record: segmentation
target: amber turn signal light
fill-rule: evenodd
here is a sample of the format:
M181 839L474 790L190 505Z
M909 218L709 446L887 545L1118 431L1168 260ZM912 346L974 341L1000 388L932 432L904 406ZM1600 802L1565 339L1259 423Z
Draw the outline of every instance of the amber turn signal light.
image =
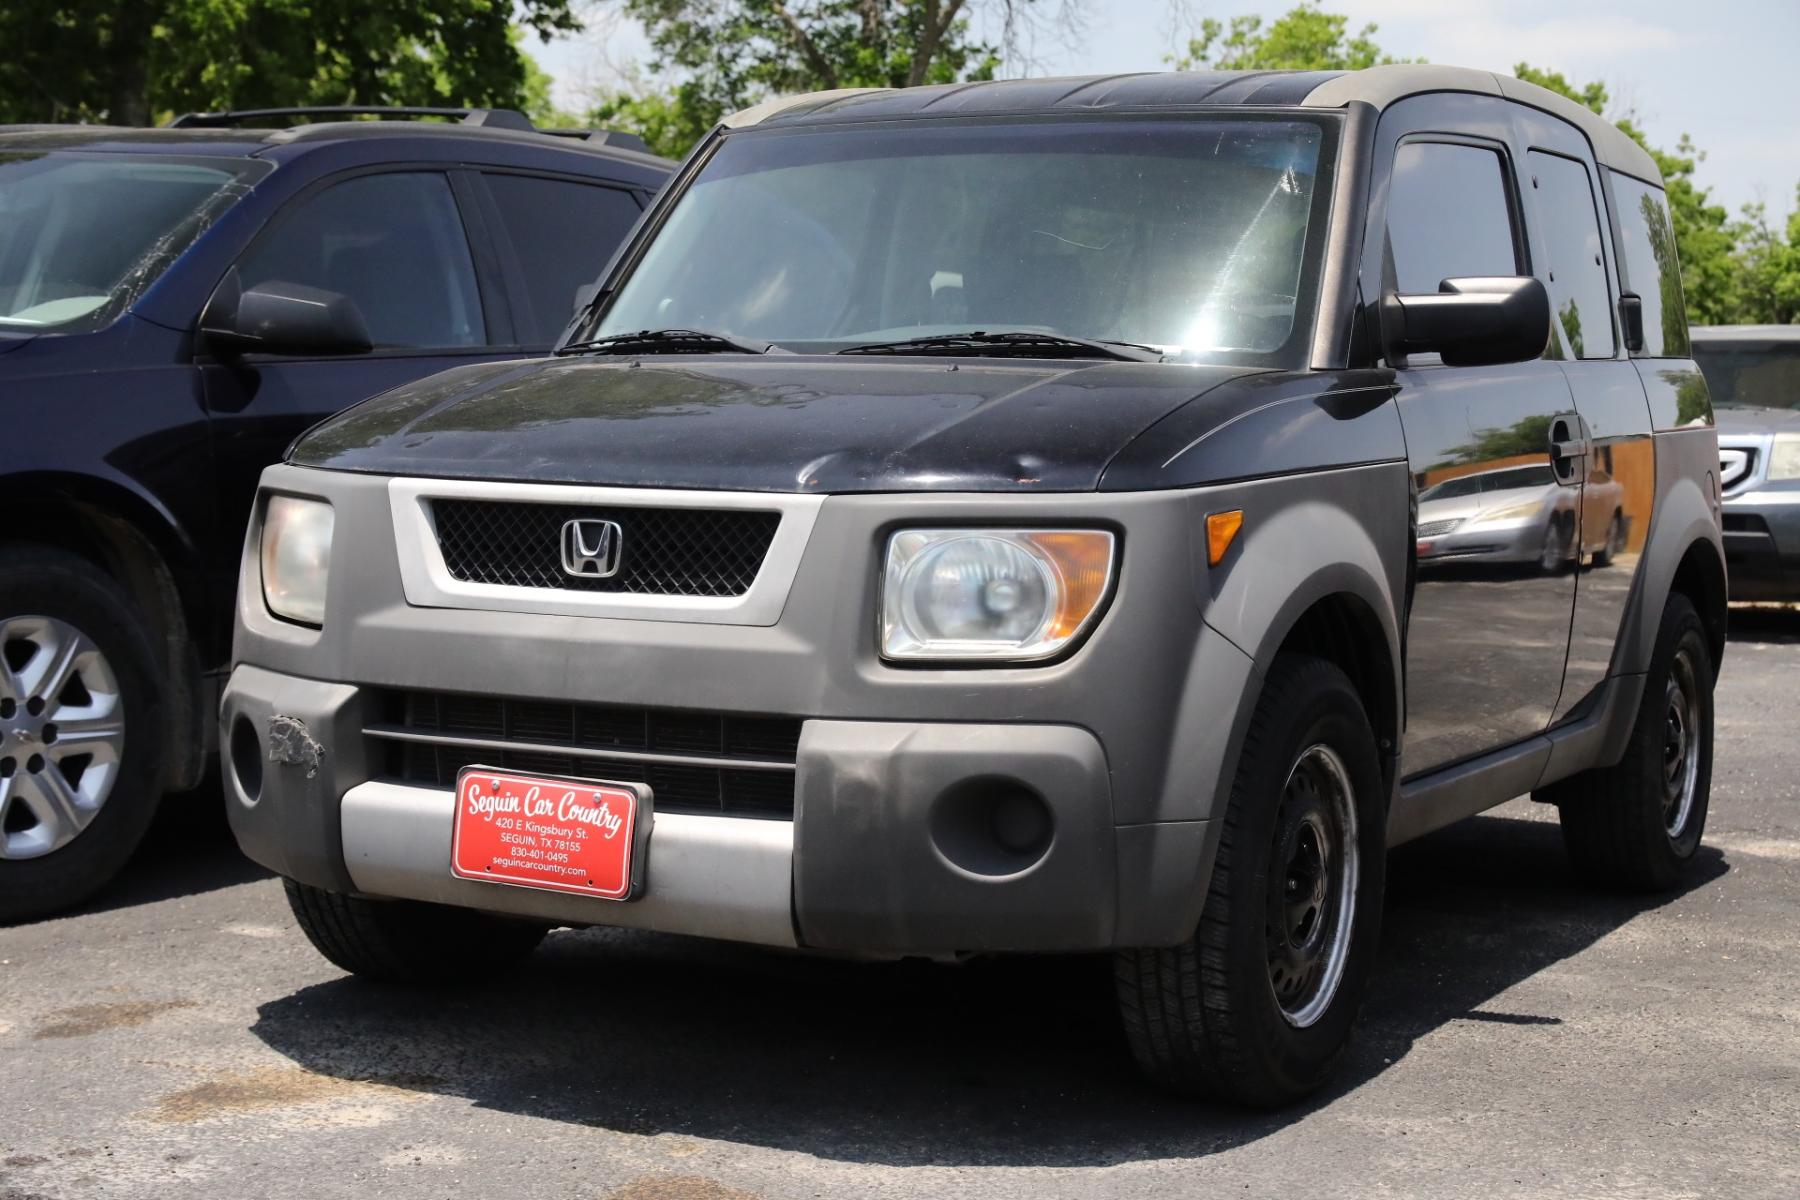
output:
M1229 550L1243 524L1243 510L1231 510L1225 512L1209 514L1206 519L1208 558L1208 566L1217 566Z

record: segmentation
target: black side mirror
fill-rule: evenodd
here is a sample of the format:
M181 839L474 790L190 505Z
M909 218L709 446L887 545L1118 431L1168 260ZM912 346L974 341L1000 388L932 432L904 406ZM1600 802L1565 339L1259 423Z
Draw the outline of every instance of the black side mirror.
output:
M1534 277L1473 277L1445 279L1438 293L1400 295L1391 293L1382 302L1381 325L1388 358L1393 360L1420 353L1436 353L1446 365L1458 366L1488 365L1524 361L1543 356L1550 334L1551 309L1547 291Z
M352 299L341 294L303 285L272 281L246 290L240 288L235 268L221 285L203 315L200 328L209 348L222 355L257 353L292 355L330 355L364 353L373 347L364 319Z

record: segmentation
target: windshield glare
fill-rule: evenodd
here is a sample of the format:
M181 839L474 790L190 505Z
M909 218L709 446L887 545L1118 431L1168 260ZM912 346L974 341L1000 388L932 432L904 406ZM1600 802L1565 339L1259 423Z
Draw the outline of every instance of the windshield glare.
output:
M82 331L97 328L111 319L161 272L221 208L243 167L134 156L0 154L0 333Z
M1692 352L1702 370L1714 408L1800 409L1800 341L1785 345L1744 346L1704 345L1696 339Z
M815 351L963 331L1027 330L1150 345L1173 353L1258 358L1284 347L1295 328L1307 240L1323 190L1315 187L1326 126L1306 121L1190 118L1175 120L962 123L757 132L729 136L700 171L588 337L681 326Z

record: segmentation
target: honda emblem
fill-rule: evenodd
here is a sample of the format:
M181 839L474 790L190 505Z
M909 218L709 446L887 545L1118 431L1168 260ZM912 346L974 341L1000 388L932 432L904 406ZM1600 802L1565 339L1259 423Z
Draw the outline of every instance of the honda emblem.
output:
M568 575L587 578L609 578L616 575L620 567L622 547L622 529L615 521L596 519L572 519L563 524L561 536L561 554L563 568Z

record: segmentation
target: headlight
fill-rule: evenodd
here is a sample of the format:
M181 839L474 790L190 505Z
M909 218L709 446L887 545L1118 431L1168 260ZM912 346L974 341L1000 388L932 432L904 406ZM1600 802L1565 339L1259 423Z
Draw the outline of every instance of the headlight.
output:
M1770 480L1800 479L1800 434L1777 434L1773 443L1768 474Z
M262 590L267 608L276 615L292 621L315 626L322 625L334 520L333 509L325 502L276 495L267 500L260 547Z
M882 654L889 659L1026 661L1052 657L1067 647L1087 628L1108 593L1114 566L1114 535L1100 530L942 529L899 531L889 539L885 563L881 637Z
M1511 520L1534 516L1541 512L1543 505L1541 499L1527 502L1513 504L1493 511L1480 513L1473 521L1483 523L1494 521Z

